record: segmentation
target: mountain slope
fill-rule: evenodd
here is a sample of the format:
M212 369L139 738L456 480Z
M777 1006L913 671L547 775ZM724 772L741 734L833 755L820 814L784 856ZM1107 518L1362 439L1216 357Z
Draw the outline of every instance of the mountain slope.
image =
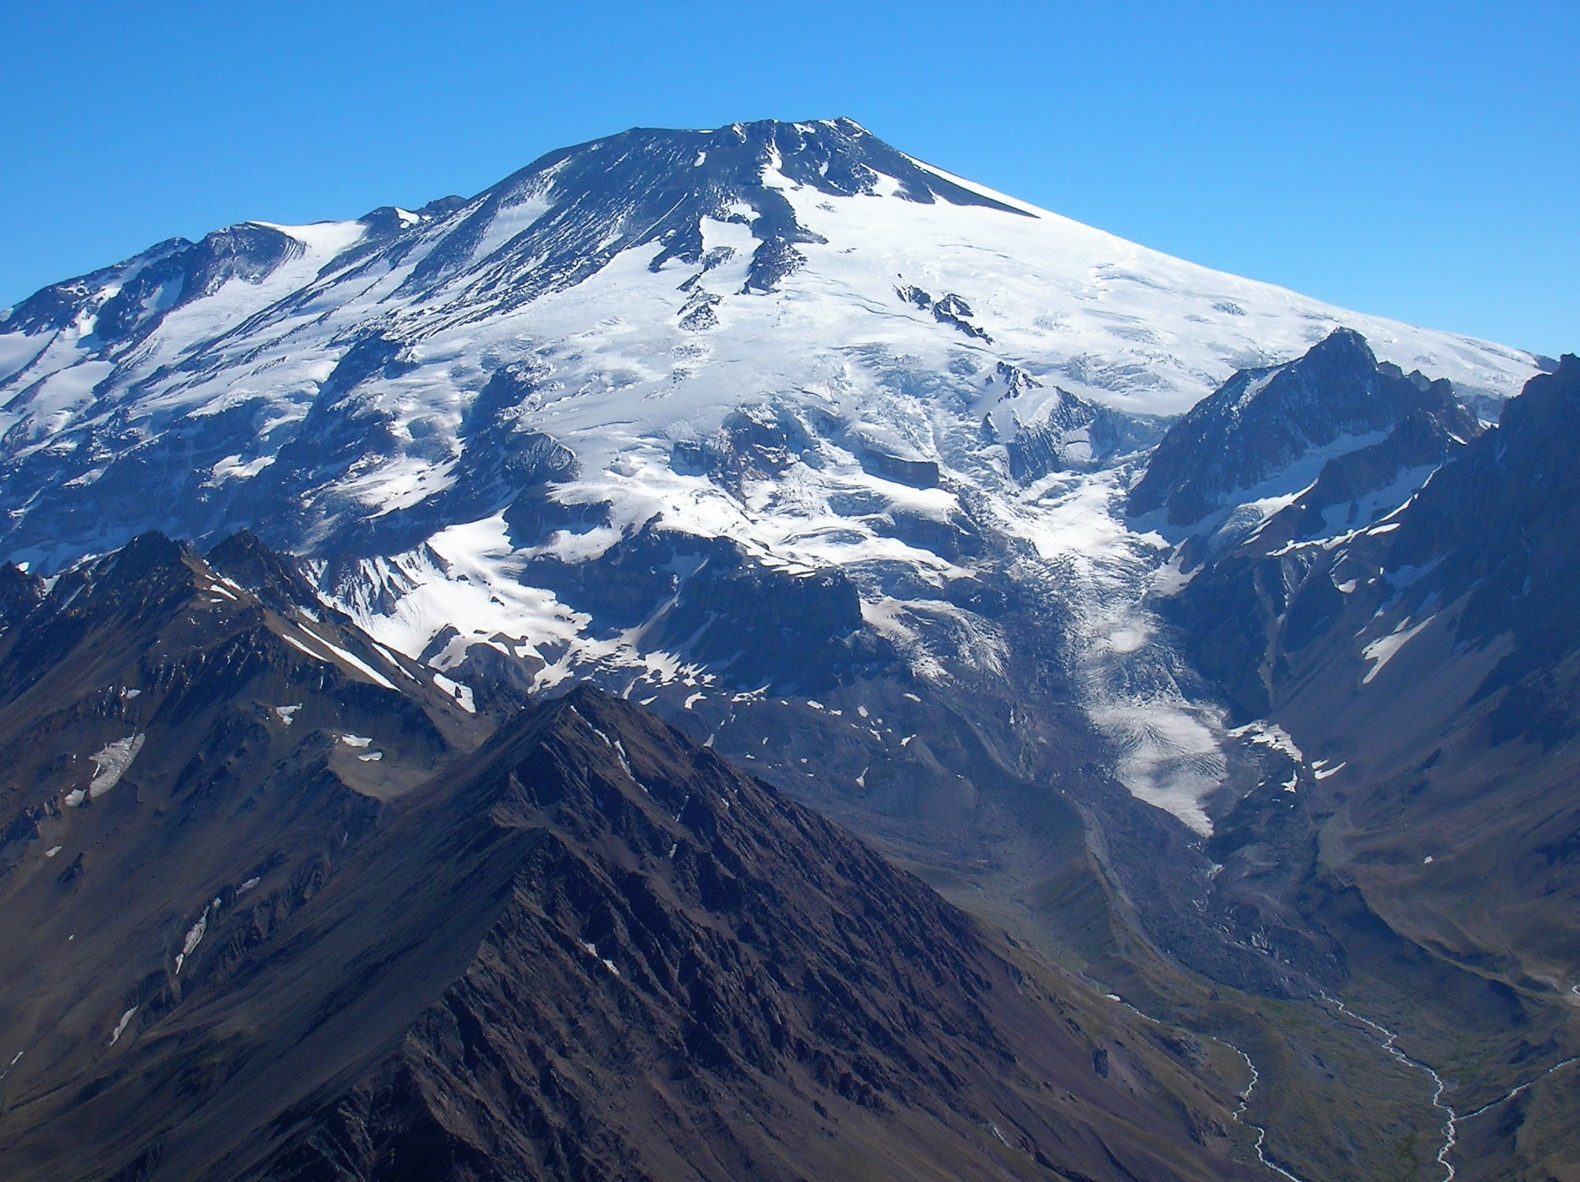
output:
M84 572L74 596L55 589L30 619L39 634L90 624L79 647L49 658L0 715L6 726L57 726L61 746L90 749L127 700L146 713L117 778L70 804L72 775L50 778L13 762L4 782L9 823L3 891L5 1029L19 1047L0 1081L0 1146L14 1178L965 1178L1252 1177L1227 1157L1235 1118L1199 1075L1236 1067L1232 1056L1136 1018L1024 954L990 944L968 918L826 821L787 802L633 707L583 688L517 716L475 753L451 746L436 777L413 789L400 786L421 717L458 732L469 719L416 682L365 686L381 703L365 744L319 730L336 694L342 726L357 709L336 669L298 668L275 632L287 622L170 542L148 537ZM102 676L153 666L163 675L61 724L54 686L93 652L111 654ZM25 637L0 640L0 675L24 664ZM301 700L259 714L283 687ZM235 597L200 617L216 586ZM340 630L347 652L367 643Z
M1170 258L989 191L907 157L849 121L738 124L705 133L641 129L552 153L473 198L299 229L250 224L45 290L1 320L0 542L42 572L150 528L199 538L253 526L271 545L312 559L311 578L377 640L463 684L503 683L522 695L590 675L679 719L688 710L731 752L743 694L809 697L873 677L955 691L1001 680L1028 627L1043 635L994 713L1022 718L1038 683L1063 680L1120 753L1125 786L1202 832L1211 825L1200 800L1223 780L1218 742L1171 667L1135 642L1153 629L1132 610L1161 554L1155 538L1122 524L1129 468L1177 414L1243 366L1285 361L1342 325L1364 331L1379 356L1485 395L1507 395L1535 366L1528 354L1356 315ZM899 693L892 724L829 778L844 786L927 724ZM1017 777L1046 773L1024 734L1008 734L993 755ZM154 506L140 492L154 483L172 490Z
M880 841L884 850L1137 1004L1236 1039L1268 1070L1257 1100L1280 1116L1268 1139L1302 1173L1320 1176L1397 1160L1401 1176L1437 1177L1442 1115L1425 1072L1394 1060L1322 996L1438 968L1441 946L1475 946L1438 923L1412 928L1317 847L1347 839L1325 811L1346 783L1292 711L1357 710L1302 683L1356 675L1382 684L1431 637L1373 597L1371 548L1473 448L1482 425L1537 367L1529 354L1357 315L1160 255L942 173L838 122L741 124L708 132L633 131L552 154L477 196L307 228L246 224L48 289L0 319L0 540L18 565L0 570L0 629L71 589L76 563L151 528L211 539L246 525L301 560L271 560L246 542L213 552L209 563L259 600L261 652L330 666L374 702L411 679L444 749L336 720L334 694L306 732L270 713L299 699L262 682L247 708L273 730L239 759L329 760L323 792L293 803L400 796L515 708L585 679L654 710L690 738ZM1411 1036L1457 1010L1476 1016L1474 1087L1510 1086L1564 1045L1554 999L1457 954L1445 987L1381 1012ZM46 796L96 754L138 772L171 743L71 695L109 685L87 651L54 685L98 730L51 747ZM1476 569L1495 606L1518 594L1501 547L1532 542L1510 506ZM1532 950L1563 926L1536 906L1510 918L1533 939L1510 957L1552 976L1562 958ZM204 862L169 954L232 880ZM1447 696L1410 719L1476 720ZM1507 486L1545 530L1539 483ZM112 1010L108 983L82 1012ZM352 1140L367 1096L345 1109ZM1508 475L1490 458L1484 494Z
M589 476L614 463L664 463L670 443L707 436L741 402L778 395L852 423L874 448L960 466L958 433L987 417L1002 438L1035 421L1055 386L1130 413L1179 413L1236 368L1292 354L1340 323L1360 328L1384 357L1482 391L1506 394L1532 367L1528 355L1335 310L1277 289L1200 269L991 193L908 158L850 122L737 124L708 133L638 130L551 154L471 199L306 228L245 223L191 244L167 243L119 266L46 289L0 319L0 390L11 553L66 557L157 525L189 537L250 523L298 550L348 544L364 522L392 532L410 512L436 512L447 524L497 513L510 497L474 483L481 446L515 442L524 418L571 449ZM501 434L475 439L469 411L492 381L518 420ZM116 497L154 474L183 488L166 519ZM1011 387L991 380L1001 362L1040 380ZM655 487L667 516L695 522L696 513Z
M1258 907L1273 892L1299 913L1287 921L1339 946L1347 993L1410 1034L1409 1047L1449 1079L1447 1097L1463 1113L1493 1102L1460 1160L1464 1177L1537 1178L1573 1153L1569 1132L1541 1108L1508 1103L1510 1089L1532 1083L1535 1097L1564 1096L1571 1082L1546 1070L1571 1058L1580 1042L1575 966L1580 963L1580 885L1576 857L1580 804L1574 797L1580 649L1572 596L1576 580L1574 467L1569 461L1580 396L1580 361L1569 355L1508 404L1500 424L1464 445L1406 502L1381 521L1313 540L1269 527L1203 567L1179 595L1173 614L1197 663L1227 687L1245 731L1284 751L1214 838L1223 889ZM1476 1159L1493 1146L1507 1158Z
M1368 448L1399 451L1416 436L1463 442L1481 431L1475 416L1454 398L1450 383L1378 365L1365 339L1351 330L1339 330L1296 360L1281 366L1243 371L1174 424L1148 459L1142 478L1131 491L1130 512L1143 515L1162 508L1169 526L1193 526L1213 512L1267 496L1292 495L1317 478L1310 491L1317 494L1323 475L1330 487L1321 486L1319 512L1343 496L1379 492L1395 483L1398 471L1370 474L1374 483L1355 487L1363 473L1322 469L1334 458ZM1422 462L1435 467L1444 457L1429 445ZM1419 477L1401 493L1424 481Z

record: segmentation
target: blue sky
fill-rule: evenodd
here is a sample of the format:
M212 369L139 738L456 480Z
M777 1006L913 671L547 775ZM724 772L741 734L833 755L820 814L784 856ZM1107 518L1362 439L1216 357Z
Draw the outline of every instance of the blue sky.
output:
M1158 249L1356 308L1553 353L1580 350L1580 3L1160 4L953 3L517 4L49 4L11 0L1 8L0 126L0 305L173 235L195 236L237 220L312 221L479 190L549 149L635 126L715 126L745 118L851 116L909 154Z

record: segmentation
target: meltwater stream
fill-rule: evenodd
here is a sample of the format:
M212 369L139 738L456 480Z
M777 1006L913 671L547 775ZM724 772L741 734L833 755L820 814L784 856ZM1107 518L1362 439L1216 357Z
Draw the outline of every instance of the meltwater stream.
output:
M1458 1172L1448 1158L1457 1143L1459 1126L1488 1112L1513 1099L1547 1076L1580 1063L1580 1054L1560 1061L1496 1099L1462 1116L1442 1099L1448 1085L1435 1069L1408 1056L1395 1045L1399 1035L1379 1023L1353 1011L1339 998L1323 992L1318 995L1340 1014L1364 1026L1377 1036L1379 1044L1390 1056L1427 1076L1433 1083L1432 1106L1444 1114L1443 1142L1434 1160L1444 1169L1443 1182L1452 1182ZM1209 1035L1245 1060L1250 1077L1232 1113L1234 1121L1257 1133L1254 1148L1259 1165L1292 1182L1307 1182L1267 1154L1267 1128L1246 1118L1253 1093L1260 1079L1260 1072L1248 1053L1234 1043ZM1106 997L1151 1023L1163 1024L1114 993L1106 993ZM1580 998L1580 984L1573 991Z
M1580 1062L1580 1054L1560 1061L1496 1099L1462 1116L1442 1099L1447 1085L1440 1075L1431 1067L1408 1056L1395 1046L1398 1035L1380 1024L1354 1012L1339 999L1324 992L1320 996L1335 1007L1339 1013L1362 1024L1379 1036L1380 1045L1394 1058L1426 1074L1435 1085L1431 1104L1446 1116L1442 1128L1444 1140L1435 1160L1444 1168L1443 1182L1452 1182L1456 1175L1455 1166L1447 1159L1457 1143L1458 1130L1461 1125L1494 1109L1523 1093L1543 1078ZM1575 990L1580 996L1580 985Z
M1269 1157L1265 1150L1267 1135L1265 1127L1253 1123L1243 1118L1249 1106L1251 1096L1261 1075L1249 1055L1240 1047L1221 1039L1217 1039L1243 1057L1250 1072L1250 1080L1240 1096L1233 1114L1234 1119L1246 1127L1256 1131L1255 1151L1260 1164L1270 1170L1293 1182L1305 1182L1301 1178L1283 1167Z
M1343 1001L1323 991L1320 996L1335 1007L1339 1013L1364 1025L1378 1035L1380 1044L1389 1055L1401 1062L1424 1073L1432 1080L1434 1087L1431 1104L1446 1116L1442 1130L1444 1139L1435 1159L1444 1169L1444 1182L1452 1182L1456 1175L1455 1167L1447 1159L1457 1141L1458 1118L1454 1109L1441 1100L1447 1085L1440 1075L1431 1067L1412 1058L1396 1047L1398 1034L1348 1008Z
M1244 1090L1238 1094L1236 1106L1231 1115L1235 1122L1255 1131L1257 1135L1254 1148L1259 1164L1292 1182L1307 1182L1303 1178L1291 1172L1268 1156L1266 1149L1267 1129L1245 1118L1252 1094L1260 1078L1260 1072L1247 1052L1235 1044L1217 1036L1207 1035L1236 1053L1244 1060L1250 1073L1250 1078ZM1105 993L1107 999L1121 1005L1146 1021L1158 1025L1168 1025L1143 1012L1117 994ZM1096 988L1096 982L1088 982Z

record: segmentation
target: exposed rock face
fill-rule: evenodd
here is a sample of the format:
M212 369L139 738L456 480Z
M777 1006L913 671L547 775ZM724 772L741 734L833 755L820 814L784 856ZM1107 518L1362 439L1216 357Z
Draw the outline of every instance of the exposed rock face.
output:
M851 581L839 570L784 569L751 557L732 541L673 532L649 526L616 544L596 559L577 563L544 557L528 566L528 577L538 585L550 588L565 602L589 613L611 634L638 628L646 646L679 654L726 674L735 684L772 687L781 692L812 692L851 676L855 670L892 664L895 658L889 646L864 628L859 598Z
M1300 359L1280 366L1242 371L1172 426L1148 461L1144 475L1131 492L1130 513L1141 516L1163 508L1169 525L1189 526L1236 503L1298 490L1321 475L1329 458L1383 443L1392 465L1375 453L1368 461L1352 461L1330 476L1314 507L1319 510L1386 485L1409 458L1440 459L1429 441L1434 437L1469 439L1480 431L1475 417L1455 399L1450 384L1378 364L1364 338L1350 330L1338 330Z
M44 288L14 309L9 323L27 332L61 331L89 316L94 318L94 334L103 350L126 351L138 344L163 318L179 308L213 294L230 279L256 283L287 260L300 254L300 245L288 235L272 227L249 222L209 234L196 244L179 238L163 241L130 262ZM112 286L115 293L100 302L99 291Z
M1438 614L1452 620L1457 643L1484 647L1513 632L1514 650L1501 667L1508 681L1558 663L1580 643L1567 592L1580 564L1572 539L1577 491L1568 440L1580 390L1580 365L1566 356L1554 374L1539 376L1508 406L1503 423L1465 445L1445 434L1442 421L1418 412L1406 418L1383 442L1327 462L1311 488L1238 549L1210 563L1178 597L1179 618L1203 668L1223 680L1248 718L1264 714L1282 702L1294 657L1314 645L1358 651L1382 625ZM1333 521L1332 507L1355 502L1354 492L1409 469L1434 469L1431 480L1384 520ZM1369 618L1361 645L1341 620Z
M1217 682L1241 723L1273 710L1276 683L1289 675L1288 654L1325 635L1345 606L1350 573L1332 574L1334 559L1364 545L1342 546L1378 524L1401 508L1436 471L1481 433L1481 425L1446 384L1377 364L1365 342L1354 333L1340 331L1284 367L1242 372L1168 430L1130 494L1128 511L1145 523L1159 514L1184 538L1178 561L1193 573L1188 587L1166 604L1197 667Z
M867 1092L843 1093L763 1030L797 1030L791 989L743 976L780 1026L728 996L707 1069L781 1081L643 1094L670 1115L592 1132L589 1097L635 1088L578 1017L528 1007L504 985L472 993L456 1010L484 1029L422 1024L474 968L474 953L576 982L544 933L503 902L519 879L547 899L591 857L627 911L635 873L689 921L721 930L767 922L724 899L662 894L644 846L603 830L533 879L527 850L442 810L474 744L513 708L584 680L650 706L695 740L881 841L995 922L1020 920L1106 986L1231 1037L1266 1068L1269 1141L1306 1177L1363 1175L1380 1160L1421 1164L1441 1118L1395 1061L1317 1045L1346 1024L1308 999L1318 989L1379 989L1409 1037L1447 1015L1467 1026L1473 1086L1562 1056L1572 845L1562 800L1574 717L1563 546L1545 547L1573 523L1546 503L1521 521L1516 502L1537 506L1541 480L1505 489L1469 404L1487 417L1541 363L1526 353L1374 319L1181 262L955 180L843 120L638 130L551 154L472 198L280 228L249 223L48 289L0 317L0 889L19 964L72 966L5 983L0 1024L32 1042L0 1084L42 1127L81 1129L63 1114L91 1101L97 1128L126 1128L150 1155L130 1175L206 1152L156 1141L152 1077L191 1100L246 1069L227 1049L330 1039L298 1005L361 996L407 941L413 975L309 1063L259 1062L202 1127L221 1143L250 1127L250 1103L301 1084L277 1122L253 1139L273 1170L473 1171L510 1141L503 1159L620 1173L631 1145L709 1139L690 1116L726 1094L772 1132L814 1094L856 1146ZM973 1088L890 1062L892 1030L854 1001L840 1064L874 1093L950 1097L967 1123L888 1120L876 1155L925 1173L903 1145L1016 1141ZM418 812L505 852L473 877L420 869L464 919L353 893L343 869L418 901L415 863L383 843ZM480 1095L535 1022L608 1060L589 1067L574 1096L535 1061L533 1090L513 1083L533 1143ZM185 1004L247 960L282 1014L267 1038L258 996L214 993L200 1015ZM656 1031L688 1030L690 994L643 980ZM1129 1086L1126 1056L1106 1041L1069 1059L1115 1088ZM924 1043L983 1074L1013 1076L987 1044ZM1494 537L1467 528L1476 496L1511 496ZM84 566L155 527L206 545L249 527L202 558L156 536ZM1566 491L1560 448L1508 450ZM1486 469L1468 493L1431 505L1471 452ZM731 1130L729 1170L770 1160ZM928 1003L989 1010L984 993L927 993ZM338 930L327 985L306 952ZM113 1079L123 1056L153 1054L153 1073ZM624 1031L625 1004L600 1004L597 1020ZM1114 1172L1072 1149L1066 1172Z
M42 581L10 562L0 566L0 635L24 615L44 596L44 585Z
M1102 1178L1114 1167L1097 1159L1112 1151L1127 1171L1180 1167L1126 1161L1134 1150L1070 1128L1057 1133L1067 1159L1051 1156L1028 1126L1039 1119L1023 1099L988 1097L1029 1087L1055 1047L1007 1039L999 1007L1038 1021L1017 977L989 959L968 924L821 822L790 808L608 699L579 692L490 747L464 787L469 815L492 815L501 857L523 829L533 835L512 885L464 976L422 1013L395 1053L339 1099L269 1169L314 1178L386 1178L397 1161L424 1160L441 1177L969 1177L1080 1170ZM1013 1134L994 1116L972 1117L986 1102L1015 1123ZM995 1124L1017 1148L991 1147ZM1081 1071L1082 1090L1103 1089L1089 1070ZM514 1128L499 1127L500 1109L513 1113Z
M1435 592L1444 602L1471 593L1460 627L1461 637L1485 643L1512 628L1524 673L1580 646L1580 620L1572 609L1574 580L1580 569L1580 532L1575 528L1580 506L1580 466L1574 462L1574 425L1580 418L1580 358L1565 354L1554 373L1533 378L1520 397L1510 401L1496 429L1425 487L1390 548L1391 568L1435 566L1412 591L1412 604Z
M818 427L825 433L835 426L832 422L808 423L785 406L745 406L726 415L718 431L706 439L677 441L672 452L672 463L678 470L702 472L739 496L750 481L779 477L798 463L818 464Z
M204 559L213 570L239 584L274 611L287 615L296 610L307 608L318 614L327 611L313 587L295 560L271 550L251 531L244 530L230 536L209 550Z

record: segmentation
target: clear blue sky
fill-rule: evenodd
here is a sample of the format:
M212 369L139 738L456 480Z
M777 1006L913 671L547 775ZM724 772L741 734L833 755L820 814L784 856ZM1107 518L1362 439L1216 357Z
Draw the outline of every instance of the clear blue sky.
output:
M907 152L1059 212L1208 265L1283 284L1343 305L1553 353L1580 350L1580 2L1239 4L966 2L622 3L279 4L70 3L9 0L0 8L0 178L0 305L173 235L193 236L247 217L287 222L354 216L380 204L417 205L448 192L473 193L548 150L633 126L713 126L750 118L848 115Z

